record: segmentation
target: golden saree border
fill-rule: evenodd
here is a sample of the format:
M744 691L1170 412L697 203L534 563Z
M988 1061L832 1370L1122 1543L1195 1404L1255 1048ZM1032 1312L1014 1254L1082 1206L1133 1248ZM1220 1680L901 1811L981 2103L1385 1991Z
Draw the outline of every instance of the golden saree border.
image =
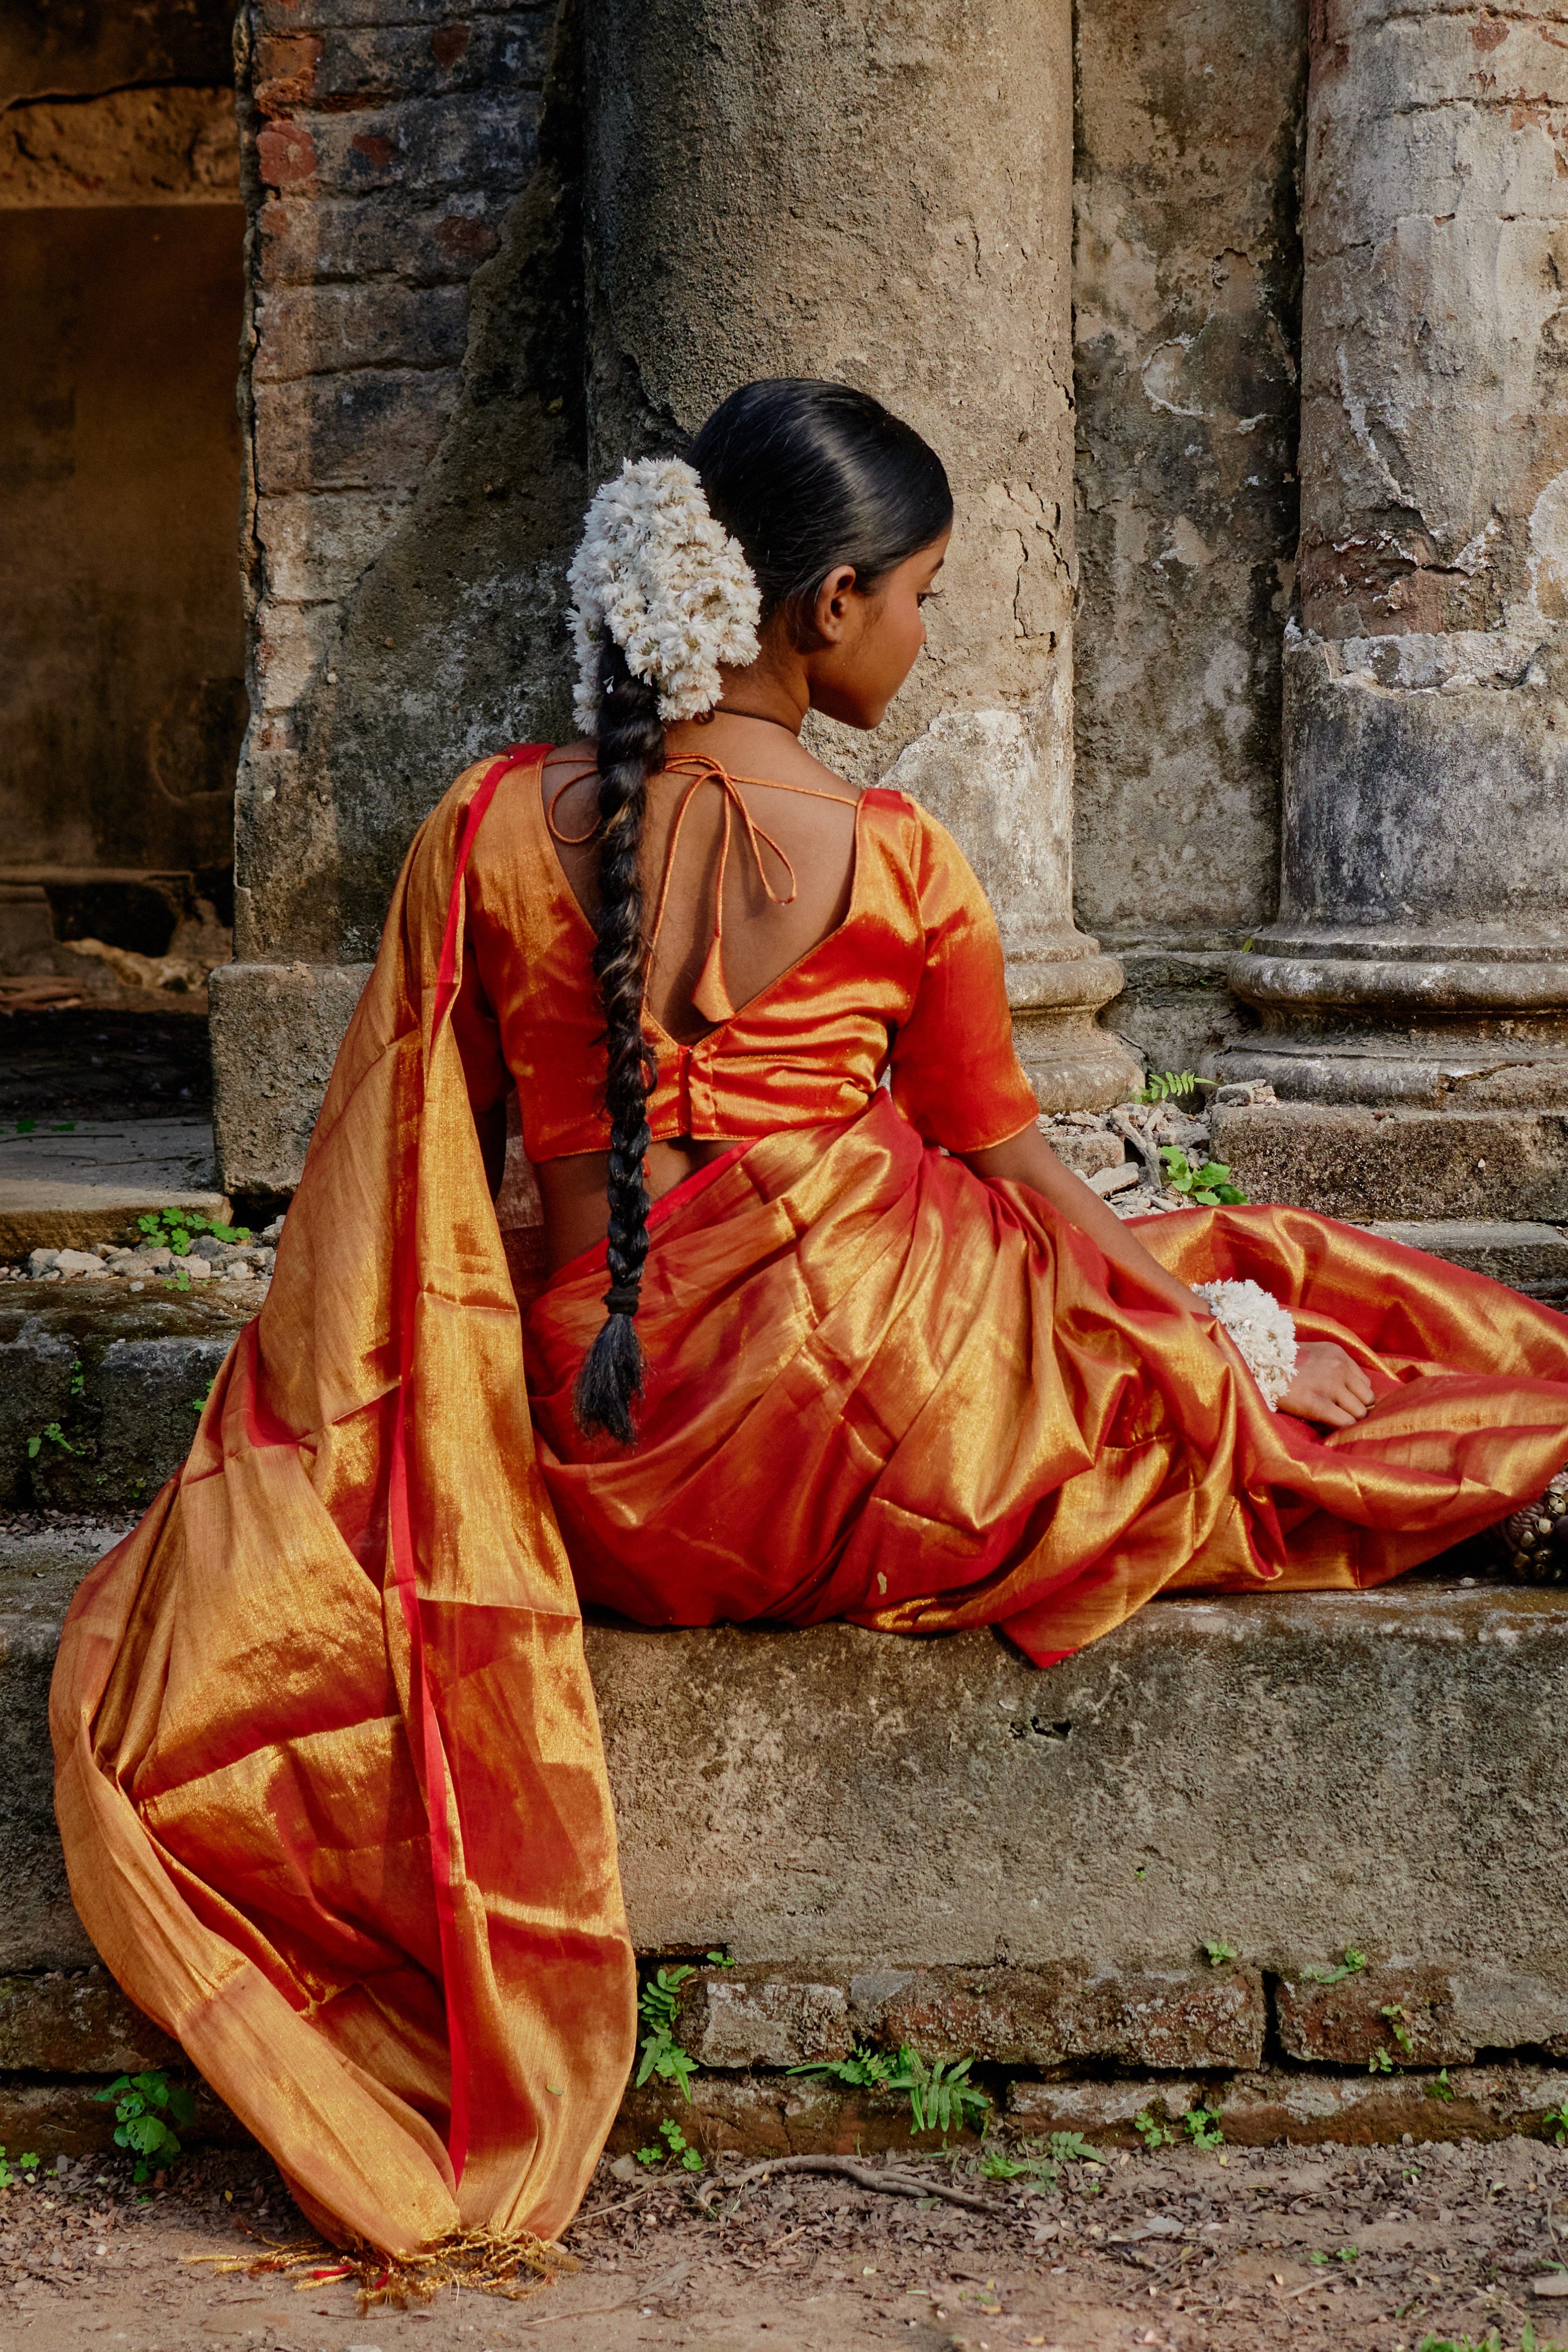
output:
M571 1570L533 1454L517 1311L448 1014L465 926L464 863L493 789L525 748L458 780L410 849L372 975L342 1047L261 1315L241 1336L214 1386L189 1460L132 1534L91 1571L68 1614L51 1694L58 1812L74 1902L110 1969L279 2162L306 2210L331 2234L405 2253L460 2226L554 2237L574 2213L616 2111L635 2047L635 1971L619 1891L611 1803Z

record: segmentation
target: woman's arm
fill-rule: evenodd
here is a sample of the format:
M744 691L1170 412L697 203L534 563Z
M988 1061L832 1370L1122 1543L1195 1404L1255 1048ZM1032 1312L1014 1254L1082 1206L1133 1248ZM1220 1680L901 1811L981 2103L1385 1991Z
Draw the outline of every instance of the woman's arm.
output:
M961 1157L977 1176L1021 1181L1042 1194L1058 1212L1092 1238L1109 1259L1142 1278L1176 1310L1205 1318L1210 1311L1187 1286L1167 1273L1092 1190L1062 1164L1037 1128L1031 1126L1002 1144ZM1363 1418L1375 1398L1372 1383L1360 1365L1336 1342L1301 1342L1295 1378L1278 1408L1309 1421L1346 1428Z
M983 1178L1018 1181L1037 1192L1067 1220L1087 1234L1111 1261L1141 1278L1174 1309L1201 1317L1209 1312L1191 1290L1162 1266L1090 1187L1064 1166L1038 1129L1032 1125L1003 1143L975 1153L959 1155L973 1171Z

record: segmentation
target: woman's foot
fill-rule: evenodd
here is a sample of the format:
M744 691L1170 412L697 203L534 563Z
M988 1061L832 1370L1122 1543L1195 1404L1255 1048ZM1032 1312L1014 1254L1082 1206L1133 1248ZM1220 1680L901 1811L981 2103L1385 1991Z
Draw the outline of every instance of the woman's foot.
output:
M1568 1584L1568 1469L1555 1475L1539 1500L1517 1511L1489 1531L1492 1544L1515 1580L1536 1585Z

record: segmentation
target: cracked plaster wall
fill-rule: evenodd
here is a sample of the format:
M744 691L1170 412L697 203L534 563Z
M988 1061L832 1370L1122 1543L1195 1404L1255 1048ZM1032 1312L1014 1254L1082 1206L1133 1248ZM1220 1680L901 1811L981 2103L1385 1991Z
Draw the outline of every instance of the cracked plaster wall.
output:
M1156 0L1130 13L1092 0L1079 11L1075 295L1078 539L1076 860L1079 917L1121 957L1128 991L1105 1014L1159 1066L1189 1066L1237 1026L1222 956L1274 911L1279 861L1280 647L1295 576L1299 306L1299 161L1306 68L1305 0Z

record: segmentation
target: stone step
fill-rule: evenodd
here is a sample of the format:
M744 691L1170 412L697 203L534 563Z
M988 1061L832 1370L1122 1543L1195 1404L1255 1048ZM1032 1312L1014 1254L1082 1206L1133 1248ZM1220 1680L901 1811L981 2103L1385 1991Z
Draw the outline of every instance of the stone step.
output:
M689 1957L679 2032L702 2070L693 2089L710 2146L894 2144L909 2128L892 2104L781 2070L907 2039L929 2057L968 2053L1022 2121L1120 2137L1150 2097L1205 2084L1234 2107L1233 2138L1367 2138L1532 2128L1568 2095L1568 1596L1436 1574L1368 1592L1158 1601L1106 1641L1042 1674L984 1632L917 1643L835 1624L799 1632L586 1630L616 1808L630 1928L644 1954ZM60 1620L78 1579L118 1529L65 1520L0 1532L0 2097L26 2089L41 2131L40 2075L155 2062L164 2046L106 1984L69 1904L51 1808L46 1696ZM640 2146L662 2089L628 2098L623 2133Z
M1217 1107L1213 1115L1213 1154L1231 1166L1237 1181L1255 1202L1294 1203L1352 1221L1502 1219L1568 1223L1568 1118L1563 1113L1475 1107L1373 1108L1349 1104L1293 1100L1272 1104Z
M1447 1220L1412 1220L1375 1223L1369 1229L1384 1236L1484 1275L1523 1293L1553 1303L1568 1297L1568 1235L1549 1223Z
M74 1511L135 1510L176 1469L190 1447L199 1405L246 1317L226 1284L218 1298L177 1292L153 1281L138 1294L117 1279L52 1285L20 1283L0 1287L0 1508L49 1507Z
M32 1248L89 1247L95 1243L134 1238L137 1215L173 1205L225 1223L231 1206L216 1182L211 1120L205 1117L129 1120L21 1121L0 1132L0 1257L24 1258Z

